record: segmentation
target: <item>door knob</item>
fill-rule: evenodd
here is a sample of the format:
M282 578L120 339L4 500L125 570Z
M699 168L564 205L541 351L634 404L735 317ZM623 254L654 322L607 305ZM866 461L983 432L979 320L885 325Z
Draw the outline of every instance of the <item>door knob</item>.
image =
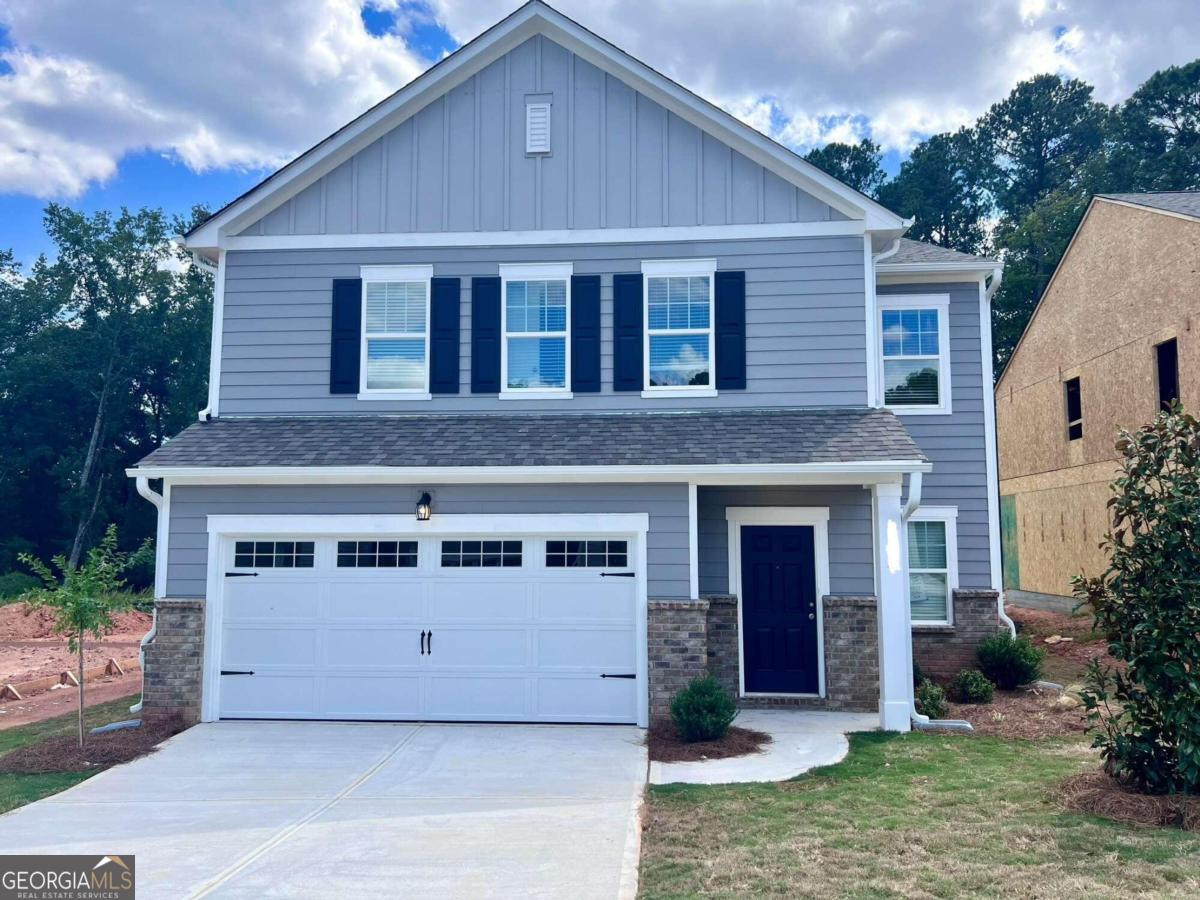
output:
M815 620L815 613L809 613L808 618L811 620Z

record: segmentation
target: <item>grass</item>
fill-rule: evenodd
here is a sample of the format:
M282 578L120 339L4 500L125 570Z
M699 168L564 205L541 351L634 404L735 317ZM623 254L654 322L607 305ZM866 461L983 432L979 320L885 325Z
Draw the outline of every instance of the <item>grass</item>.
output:
M98 766L94 771L35 775L16 775L0 773L0 814L66 789L92 776L102 770ZM77 712L73 712L40 722L0 731L0 754L52 735L74 732L77 726ZM126 697L90 707L85 711L85 725L89 727L129 718L128 708L132 698Z
M1196 896L1200 889L1200 835L1171 830L1140 830L1059 809L1054 789L1065 777L1098 766L1085 741L1059 739L1031 742L979 736L908 734L853 734L847 760L786 783L713 787L671 785L650 789L642 850L641 893L646 898L755 895L877 898L886 897L1056 897Z

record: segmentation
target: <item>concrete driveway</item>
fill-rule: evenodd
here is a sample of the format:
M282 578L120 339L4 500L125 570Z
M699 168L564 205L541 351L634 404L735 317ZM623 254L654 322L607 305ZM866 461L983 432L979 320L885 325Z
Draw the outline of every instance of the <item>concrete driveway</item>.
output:
M184 897L517 896L610 898L634 894L639 840L638 811L648 768L640 729L596 726L425 725L231 722L198 726L178 736L149 757L109 770L70 790L0 817L0 845L6 853L96 853L136 855L138 897Z

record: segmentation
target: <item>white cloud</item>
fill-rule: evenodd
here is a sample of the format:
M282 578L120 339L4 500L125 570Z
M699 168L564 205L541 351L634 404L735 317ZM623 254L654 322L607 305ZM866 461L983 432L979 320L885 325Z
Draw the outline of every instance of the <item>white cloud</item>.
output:
M121 0L1 0L0 21L12 45L0 53L11 72L0 75L0 190L68 198L112 177L125 154L150 151L176 158L195 170L275 167L316 142L418 74L427 65L408 44L414 26L436 19L459 41L470 39L516 7L518 0L430 0L426 8L411 0L292 0L284 7L259 0L183 0L170 4L136 4ZM821 142L872 137L889 149L907 151L922 137L969 123L1025 76L1055 70L1093 82L1100 100L1120 101L1157 67L1192 60L1200 43L1200 19L1191 0L1010 0L965 4L957 0L715 0L696 0L685 12L665 0L555 0L565 13L752 124L800 150ZM396 28L380 38L367 33L359 16L363 4L398 15Z

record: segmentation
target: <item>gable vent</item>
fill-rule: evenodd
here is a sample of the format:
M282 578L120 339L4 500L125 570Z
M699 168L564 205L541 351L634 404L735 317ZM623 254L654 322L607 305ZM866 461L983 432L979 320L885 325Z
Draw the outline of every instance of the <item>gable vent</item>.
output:
M527 102L526 109L526 152L531 154L542 153L549 153L551 149L550 136L550 124L551 104L547 102Z

